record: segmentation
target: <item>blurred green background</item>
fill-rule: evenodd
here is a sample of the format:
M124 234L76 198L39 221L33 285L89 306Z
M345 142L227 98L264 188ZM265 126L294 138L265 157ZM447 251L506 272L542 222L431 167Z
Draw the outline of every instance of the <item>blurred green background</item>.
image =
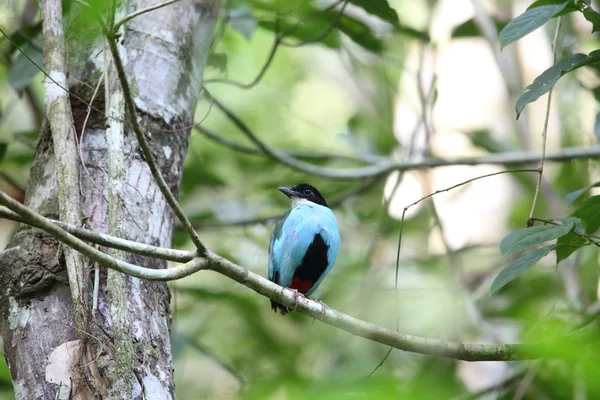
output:
M391 157L399 161L479 156L508 151L540 151L546 96L527 107L519 122L515 121L514 103L523 88L552 64L551 42L556 20L500 52L497 39L484 37L478 28L474 5L481 7L478 16L500 28L531 4L523 1L415 0L358 0L348 2L308 1L224 0L205 76L205 89L234 112L269 146L283 151L302 152L314 164L343 168ZM547 338L570 331L586 320L585 311L595 304L598 290L598 250L587 245L557 266L554 253L492 296L488 288L505 263L498 249L499 241L510 232L525 227L535 190L536 174L508 174L482 179L422 202L407 211L400 256L397 300L394 281L402 209L427 194L481 175L504 170L503 166L454 166L392 174L368 180L332 180L286 168L266 156L235 151L193 130L179 198L208 248L265 277L268 242L273 220L288 208L287 200L276 187L308 181L334 202L343 242L336 266L315 294L330 307L383 326L411 334L469 343L510 343ZM267 299L218 274L206 271L170 284L173 295L172 341L178 399L471 399L600 399L598 327L592 323L576 346L564 350L570 357L539 362L467 363L397 351L368 379L389 349L294 313L284 317L272 313ZM43 75L4 39L0 37L0 136L7 150L0 166L0 188L18 198L25 189L43 109ZM566 75L557 86L550 112L547 152L558 153L563 147L596 144L598 136L596 87L600 82L593 68ZM564 196L599 179L597 161L581 160L547 164L536 217L563 218L572 212ZM7 33L32 32L21 48L40 63L39 10L36 1L6 0L0 7L0 25ZM580 12L563 17L558 56L597 49L600 42ZM195 118L221 138L254 149L252 142L204 95L198 104ZM261 80L247 90L218 80L227 79L246 84L256 79L271 52L277 29L288 32ZM0 362L0 397L11 399L12 387L7 367ZM16 227L11 221L0 221L0 242L4 247ZM192 249L183 231L174 235L174 247ZM285 45L309 41L298 47Z

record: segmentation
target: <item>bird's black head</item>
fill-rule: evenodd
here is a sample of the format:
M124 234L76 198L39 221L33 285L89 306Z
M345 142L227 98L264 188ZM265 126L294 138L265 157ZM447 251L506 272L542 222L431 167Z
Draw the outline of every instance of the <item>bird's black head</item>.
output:
M310 185L305 183L301 183L292 187L279 187L279 190L287 196L292 200L293 205L300 200L306 200L323 206L328 207L328 206L324 198L318 190L314 187Z

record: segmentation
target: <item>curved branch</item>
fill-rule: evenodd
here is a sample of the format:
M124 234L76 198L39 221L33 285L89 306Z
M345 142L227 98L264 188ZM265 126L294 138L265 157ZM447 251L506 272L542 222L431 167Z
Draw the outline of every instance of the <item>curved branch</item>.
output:
M404 334L355 318L343 313L329 308L322 303L305 298L299 298L295 292L290 289L282 287L218 255L207 249L205 258L195 258L183 266L164 269L155 269L145 268L118 260L95 249L17 201L0 191L0 203L18 213L26 223L39 226L59 240L104 266L140 278L154 280L173 280L188 276L202 269L209 269L226 276L257 292L299 312L356 335L402 350L424 354L469 361L502 361L521 360L552 356L553 350L558 350L560 356L560 346L551 346L557 343L503 344L464 344Z
M340 168L322 167L307 163L292 157L287 154L272 148L263 143L258 137L238 116L216 99L209 94L212 98L214 104L266 155L276 161L291 168L310 174L327 178L352 180L363 179L387 174L395 170L400 172L409 170L444 166L463 165L517 165L537 162L541 159L538 153L531 151L508 152L476 157L448 159L432 158L410 162L403 162L391 159L373 163L369 166L350 168ZM600 145L584 147L580 146L564 148L558 153L546 155L545 161L560 161L587 158L600 158Z
M366 163L375 163L388 159L384 157L375 155L348 155L332 153L297 150L284 151L288 156L301 159L310 159L314 160L333 159L357 162ZM233 150L250 155L256 155L265 156L264 152L254 147L246 146L229 139L221 136L209 129L200 125L195 125L194 128L209 139Z

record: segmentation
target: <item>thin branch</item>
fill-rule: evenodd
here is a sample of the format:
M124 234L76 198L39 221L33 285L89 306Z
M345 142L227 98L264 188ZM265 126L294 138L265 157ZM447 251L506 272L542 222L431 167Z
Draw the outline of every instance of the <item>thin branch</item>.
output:
M131 20L143 14L156 10L174 3L180 0L170 0L165 2L139 10L129 14L118 21L114 24L113 31L117 32L122 25Z
M539 161L540 157L539 153L524 151L492 154L481 157L476 157L449 159L431 158L409 162L405 162L389 159L368 166L351 168L339 168L323 167L301 161L278 150L273 149L262 142L258 137L239 117L217 100L213 98L214 104L254 143L265 155L282 164L294 169L317 176L328 178L353 180L388 174L394 170L403 171L415 169L457 165L520 165ZM582 158L600 158L600 145L585 147L576 147L564 148L559 152L545 157L545 161L561 161Z
M209 79L204 81L203 84L218 83L226 83L237 87L243 89L250 89L257 85L262 79L273 61L278 48L281 42L281 37L276 34L275 36L275 40L272 46L266 61L257 75L252 81L247 84L244 84L233 80L221 78Z
M336 17L326 29L326 30L313 38L299 43L293 43L284 41L285 36L291 34L303 21L302 21L293 28L283 33L275 32L275 39L265 62L256 77L249 84L244 84L233 80L221 78L209 79L204 81L204 84L217 83L224 83L232 85L242 89L250 89L257 85L262 80L273 61L276 53L280 45L284 45L288 47L300 47L312 43L317 42L328 36L338 23L349 0L339 0L323 10L323 12L332 9L341 3L344 3ZM276 20L276 27L278 24L278 20Z
M206 248L176 199L163 177L151 151L149 144L138 122L136 108L119 53L117 47L115 38L107 31L105 26L103 26L104 33L108 40L110 49L119 80L122 88L129 121L137 139L146 161L157 184L167 202L181 223L184 229L201 255L205 254Z
M532 217L533 219L537 201L542 183L544 163L546 156L546 151L547 131L549 120L552 95L554 87L551 87L548 93L544 123L542 133L542 149L538 172L539 174L528 222L527 220L527 226L532 226L533 222ZM558 18L552 46L553 50L553 64L556 63L558 38L560 30L562 18L559 16Z
M332 159L366 163L375 163L388 159L382 156L372 155L348 155L332 153L318 152L306 150L291 150L283 152L289 156L300 159L315 160ZM219 135L207 128L200 125L197 125L193 127L200 133L209 139L221 145L244 154L265 156L265 154L257 148L243 145L227 138Z
M136 242L92 231L52 219L40 216L45 223L57 225L74 236L87 241L103 246L108 247L162 260L172 261L180 263L185 263L194 259L194 252L181 250L169 249ZM26 220L17 213L0 206L0 218L2 218L43 229L42 225Z

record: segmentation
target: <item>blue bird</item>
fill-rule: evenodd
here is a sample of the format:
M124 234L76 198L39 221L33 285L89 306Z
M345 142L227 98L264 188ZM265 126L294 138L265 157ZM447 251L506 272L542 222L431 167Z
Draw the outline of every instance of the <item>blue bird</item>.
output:
M291 199L291 210L284 214L277 223L271 235L269 250L269 258L268 279L280 285L293 289L306 296L313 293L333 267L336 259L340 243L340 237L336 217L318 190L309 184L304 183L291 187L282 187L278 189ZM276 313L279 308L283 316L291 310L271 299L271 307Z

